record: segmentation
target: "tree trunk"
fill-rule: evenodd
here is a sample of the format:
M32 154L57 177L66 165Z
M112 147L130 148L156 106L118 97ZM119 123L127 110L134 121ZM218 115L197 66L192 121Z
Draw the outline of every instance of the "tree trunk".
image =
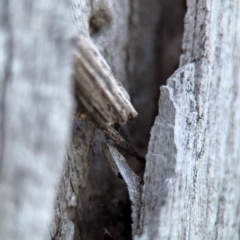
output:
M240 60L239 56L240 50L240 15L239 1L227 1L223 2L217 1L187 1L187 12L185 18L185 30L183 38L183 53L180 59L180 67L168 80L166 86L161 87L161 96L159 102L159 113L151 132L151 138L148 149L143 198L143 207L142 214L143 234L139 239L239 239L240 169L240 114L239 110L240 102Z
M0 102L0 211L0 239L4 240L13 239L43 239L49 236L49 226L52 216L52 207L55 194L55 189L58 184L64 158L65 146L68 139L71 120L72 100L70 75L71 75L73 45L72 40L75 34L71 24L70 14L65 14L71 10L68 1L62 0L54 0L50 2L46 0L39 1L15 0L0 0L0 89L1 93Z
M122 131L125 138L146 156L146 165L125 155L129 164L138 175L144 179L140 223L135 239L240 239L240 233L240 89L240 4L238 0L227 1L211 0L204 1L180 0L128 0L116 1L94 0L71 0L72 12L65 0L36 3L20 0L0 0L1 71L0 80L1 97L0 134L1 169L0 176L0 239L105 239L131 239L131 204L125 183L115 177L103 159L102 145L107 139L88 119L72 119L71 76L73 66L71 62L73 47L71 39L78 34L86 34L109 64L116 78L121 81L130 94L132 102L139 114L138 119L128 124ZM158 108L157 112L158 89L162 84ZM72 123L72 136L69 140L69 130ZM69 17L71 11L73 18L74 28ZM54 215L51 211L55 195ZM64 149L67 144L64 164Z

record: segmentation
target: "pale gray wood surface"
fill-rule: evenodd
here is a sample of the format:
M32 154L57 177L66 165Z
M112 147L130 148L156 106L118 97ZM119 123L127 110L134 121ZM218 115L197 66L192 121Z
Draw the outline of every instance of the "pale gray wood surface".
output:
M141 202L142 186L140 177L134 173L134 172L129 166L125 158L119 152L112 144L107 143L103 147L104 157L105 155L106 160L114 173L117 177L122 178L126 184L128 189L129 198L131 202L131 210L132 210L131 214L132 224L131 223L132 231L132 235L134 235L138 234L140 215L142 205Z
M0 7L0 121L0 233L0 239L5 240L12 239L32 239L45 239L49 234L49 224L52 217L52 208L55 192L63 165L65 147L69 134L73 101L71 93L71 71L73 46L72 39L75 35L71 22L70 14L65 14L71 10L68 1L62 0L44 1L10 0L0 0Z
M239 239L240 173L240 71L240 22L239 1L189 1L187 3L188 10L185 19L185 28L183 40L183 52L180 62L180 68L169 78L166 86L161 88L161 96L159 102L159 113L151 132L151 138L148 149L143 196L144 209L142 213L143 235L138 239Z
M115 210L120 216L121 212L117 206L118 202L114 198L121 198L126 202L128 199L126 186L110 172L111 171L104 161L102 154L102 142L106 140L102 133L95 131L92 125L87 126L85 121L78 121L76 120L72 129L76 128L75 123L78 122L79 131L73 131L71 147L67 151L71 158L67 155L65 168L72 171L64 171L60 183L54 210L54 219L51 225L51 238L56 239L101 239L102 235L106 236L105 232L112 232L115 226L111 227L104 227L107 220L106 213L100 209L107 209L109 216L109 222L113 221L109 213L113 215ZM127 72L126 68L127 50L126 52L129 36L128 21L130 8L128 0L120 1L89 1L71 0L73 21L79 34L83 34L95 45L99 52L103 55L113 72L116 79L120 81L127 87ZM76 204L69 207L66 198L66 193L72 193L69 195L76 197ZM99 29L91 29L90 21L94 16L99 22ZM86 152L87 145L89 151ZM124 228L121 224L119 228ZM71 210L71 216L68 215Z
M43 1L36 3L29 1L1 0L0 4L0 87L1 91L0 138L1 169L0 176L0 239L92 239L108 237L119 239L129 239L130 235L123 235L125 229L130 227L131 221L125 224L118 222L124 209L119 205L126 206L128 198L126 186L120 180L116 179L102 159L101 146L106 139L87 119L72 120L71 76L72 37L77 35L77 31L88 35L112 69L115 77L122 82L132 95L132 100L140 114L136 127L132 122L130 129L132 143L144 150L153 116L157 77L156 63L158 56L155 46L157 39L159 19L164 15L160 10L166 1L135 0L131 1L81 0L71 0L72 10L70 11L67 1ZM227 1L209 0L194 1L188 0L184 34L179 69L169 78L166 86L161 87L161 96L159 102L159 113L152 128L147 157L147 161L142 198L142 213L140 219L142 234L135 239L239 239L240 193L240 85L240 56L240 21L238 0ZM72 123L72 140L68 138ZM74 22L69 18L71 12ZM136 167L134 162L131 166Z

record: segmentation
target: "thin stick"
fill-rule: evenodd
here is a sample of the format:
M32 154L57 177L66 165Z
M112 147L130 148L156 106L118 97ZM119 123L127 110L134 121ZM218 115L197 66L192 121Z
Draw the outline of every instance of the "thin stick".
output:
M145 162L145 157L140 153L131 145L113 128L111 127L107 129L103 129L103 131L109 138L113 140L114 143L129 154L135 157L140 160Z

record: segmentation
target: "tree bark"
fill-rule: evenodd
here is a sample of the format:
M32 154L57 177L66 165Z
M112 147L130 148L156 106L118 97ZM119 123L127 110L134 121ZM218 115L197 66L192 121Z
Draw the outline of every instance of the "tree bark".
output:
M73 45L71 39L79 33L87 35L105 58L117 79L121 81L130 94L133 104L139 114L138 120L128 124L123 131L124 137L146 155L146 167L143 180L142 204L139 228L135 239L239 239L240 193L240 70L240 20L238 0L227 1L209 0L192 1L174 0L126 0L120 1L90 0L72 0L70 9L66 1L44 1L40 3L24 0L0 0L0 50L0 88L1 92L0 139L1 170L0 175L0 239L109 239L131 239L131 205L126 186L122 180L116 178L103 159L102 146L107 138L86 119L72 119L73 105L71 83ZM144 164L125 156L129 164L139 176L143 176ZM157 116L153 125L157 110L158 88L169 78L166 85L161 87ZM183 34L183 18L186 10ZM71 13L74 24L69 19ZM72 125L71 139L69 133Z
M71 91L72 85L70 79L72 63L72 55L73 47L72 40L75 35L71 22L70 14L66 13L70 11L70 6L68 2L63 0L43 1L11 0L0 0L0 89L1 93L0 100L0 209L0 239L46 239L49 235L49 226L52 216L52 207L55 194L55 189L58 184L64 158L65 146L68 139L73 101Z
M239 110L240 98L239 73L240 61L240 36L239 32L240 26L239 1L227 1L223 2L211 0L213 1L187 1L187 11L185 19L185 28L183 40L183 53L180 59L180 67L168 80L166 86L161 87L161 96L159 102L159 113L151 132L151 138L148 149L143 198L143 209L142 213L143 235L138 239L239 239L240 171L240 114Z

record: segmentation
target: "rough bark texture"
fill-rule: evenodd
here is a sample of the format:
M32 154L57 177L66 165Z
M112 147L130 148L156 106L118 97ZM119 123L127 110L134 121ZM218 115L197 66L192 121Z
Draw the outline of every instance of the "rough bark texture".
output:
M187 13L185 19L185 30L183 40L183 52L180 63L180 67L168 81L166 86L161 88L161 96L159 102L159 114L152 129L148 152L143 197L144 208L142 213L143 235L138 239L239 239L240 173L240 114L239 110L240 102L240 36L239 38L240 20L239 1L224 1L211 0L207 1L187 1Z
M71 0L72 11L65 1L42 1L38 3L28 0L0 0L0 102L0 160L0 239L67 239L72 240L99 239L131 239L131 207L126 185L113 174L103 159L102 145L107 138L86 119L71 119L71 55L72 51L71 38L76 31L87 34L110 66L115 76L128 90L140 117L123 130L125 138L143 152L147 151L150 129L157 111L158 88L177 67L181 44L185 4L184 0L123 0L119 1L97 0ZM142 211L140 219L141 232L135 239L239 239L240 193L240 85L240 16L239 1L199 0L187 0L187 10L179 69L169 78L166 86L161 87L161 96L159 102L159 113L152 128L148 151L142 198ZM144 168L142 164L125 156L136 173L142 177ZM68 139L71 121L72 125L72 138ZM69 17L71 11L73 17L74 29ZM57 197L53 205L54 193ZM54 215L51 209L54 204ZM51 213L53 218L50 225Z
M102 132L96 130L96 136L93 142L93 135L88 133L89 129L80 122L80 126L85 136L84 141L78 141L79 146L75 149L77 145L73 143L71 150L73 158L66 160L66 167L72 169L73 172L64 171L61 182L60 181L59 192L55 206L55 218L52 227L53 230L51 234L56 239L103 239L111 235L120 239L127 239L131 237L131 219L130 206L126 187L124 183L115 177L103 159L102 148L102 143L106 140ZM127 42L129 37L128 28L129 4L128 0L120 1L86 1L74 0L72 3L72 9L75 25L79 32L85 34L93 42L109 64L113 72L115 77L127 86L126 75ZM69 217L67 213L68 205L61 199L66 199L65 192L74 192L76 198L76 205L71 207L72 217ZM83 172L79 170L74 174L76 168L74 166L76 162L80 165L80 170L83 163L85 173L84 180L80 176ZM89 155L85 155L84 146L91 143ZM70 185L69 180L74 182L73 190L69 189ZM73 139L79 138L73 131ZM61 229L71 229L71 232L63 230ZM79 151L80 156L74 152ZM125 215L124 211L128 212Z
M138 120L133 122L132 126L124 130L125 138L145 153L149 137L149 132L155 116L157 107L158 87L165 77L169 75L172 70L158 79L159 75L156 62L164 62L158 55L156 49L167 54L172 45L176 50L166 65L169 69L173 69L177 66L181 43L184 9L183 1L154 1L127 1L115 2L102 0L100 1L73 1L73 14L77 29L90 37L107 61L116 76L131 93L133 102L140 114ZM67 205L59 199L64 199L64 196L58 198L55 211L60 218L55 219L55 227L53 233L58 239L73 238L78 239L103 239L110 237L117 239L131 239L131 220L130 203L125 185L113 175L102 159L101 146L104 139L102 135L98 133L93 146L92 162L87 181L83 184L79 183L80 189L75 208L75 219L65 218L61 213ZM59 188L64 190L59 191L60 195L68 191L63 189L68 185L69 174L65 172ZM143 165L131 159L130 164L139 175L143 175ZM169 26L176 26L177 31L166 31L169 21L162 21L173 13L175 21ZM70 235L65 231L60 231L74 225L74 229ZM166 40L160 46L157 42L159 35ZM171 11L171 4L178 6ZM164 10L160 11L162 5ZM90 138L85 140L91 142ZM164 49L167 45L169 49ZM71 161L66 162L71 165ZM75 236L72 235L75 230Z
M49 224L52 217L52 207L56 188L63 164L65 147L69 133L72 106L71 85L70 81L73 49L72 40L75 34L71 24L70 14L65 14L71 10L68 1L48 0L38 1L16 0L0 0L0 127L0 239L43 239L49 236Z
M57 194L57 198L55 204L54 222L52 224L50 228L51 232L51 239L73 239L74 235L78 234L74 227L74 222L76 222L76 219L81 218L81 212L77 213L75 210L78 204L78 199L79 193L86 185L87 177L89 172L90 164L91 151L93 140L95 136L95 131L92 125L86 120L82 120L74 119L73 123L72 136L72 140L67 149L66 158L61 180Z

